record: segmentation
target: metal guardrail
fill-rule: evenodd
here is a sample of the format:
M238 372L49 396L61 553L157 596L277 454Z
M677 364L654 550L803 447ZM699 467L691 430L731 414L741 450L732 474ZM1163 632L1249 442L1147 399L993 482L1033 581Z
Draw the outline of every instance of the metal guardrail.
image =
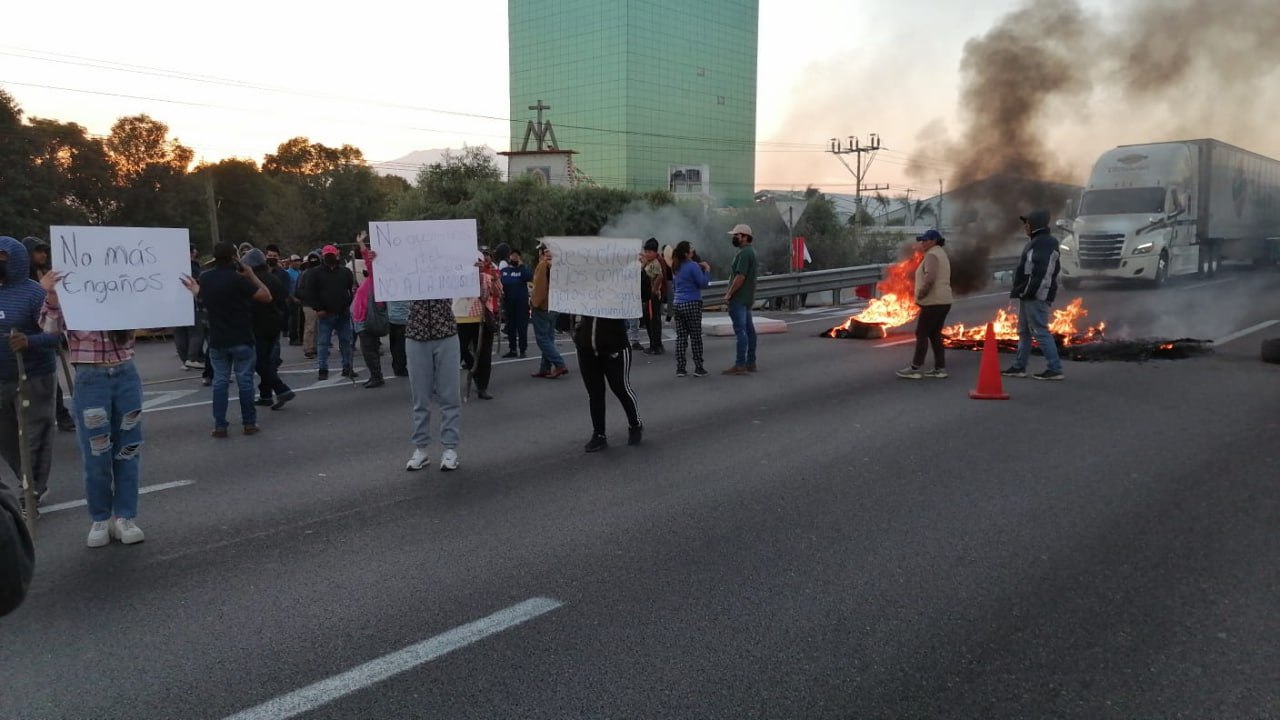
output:
M886 264L871 265L806 272L761 276L757 278L755 299L769 299L828 291L837 292L841 290L879 282L890 265ZM705 305L712 306L723 303L724 292L728 286L728 281L715 281L702 291L702 299ZM988 259L988 269L991 273L1010 272L1016 269L1019 257L1000 257Z

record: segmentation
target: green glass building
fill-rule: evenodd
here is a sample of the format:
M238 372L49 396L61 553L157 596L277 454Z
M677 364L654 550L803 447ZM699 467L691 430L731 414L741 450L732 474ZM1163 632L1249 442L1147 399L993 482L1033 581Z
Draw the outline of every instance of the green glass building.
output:
M669 189L677 193L703 195L719 206L750 205L754 190L758 24L758 0L509 0L510 88L513 151L521 151L527 124L537 113L529 107L542 103L560 149L573 150L576 168L600 186L638 190Z

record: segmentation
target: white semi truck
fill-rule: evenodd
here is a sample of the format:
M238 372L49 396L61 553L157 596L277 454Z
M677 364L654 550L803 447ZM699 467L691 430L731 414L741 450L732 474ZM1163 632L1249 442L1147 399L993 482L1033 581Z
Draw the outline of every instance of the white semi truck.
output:
M1260 264L1273 261L1270 239L1280 236L1280 162L1213 139L1122 146L1104 153L1095 164L1073 219L1058 222L1063 232L1060 280L1070 289L1086 279L1132 280L1162 285L1170 276L1192 274L1214 275L1222 260L1249 261Z

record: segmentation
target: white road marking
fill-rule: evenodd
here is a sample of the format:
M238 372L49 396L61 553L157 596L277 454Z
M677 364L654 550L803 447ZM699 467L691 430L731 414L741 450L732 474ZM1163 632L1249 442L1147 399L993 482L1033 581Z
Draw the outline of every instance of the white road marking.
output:
M154 407L160 405L187 397L198 392L198 390L181 390L177 391L144 391L144 401L141 408L145 411Z
M1232 333L1221 338L1213 341L1215 346L1220 346L1275 325L1280 324L1280 320L1270 320Z
M139 487L139 494L145 494L170 489L192 485L196 481L190 480L181 480L153 485ZM53 505L45 507L40 507L40 512L41 516L56 512L86 506L86 501L82 499Z
M1231 278L1225 278L1182 287L1178 290L1183 291L1207 287L1216 285L1231 281Z
M345 696L364 689L505 630L526 622L562 606L562 602L547 598L533 598L485 617L358 666L348 671L297 690L231 716L224 720L285 720L313 710Z
M889 348L916 342L915 337L906 339L875 345L876 348Z

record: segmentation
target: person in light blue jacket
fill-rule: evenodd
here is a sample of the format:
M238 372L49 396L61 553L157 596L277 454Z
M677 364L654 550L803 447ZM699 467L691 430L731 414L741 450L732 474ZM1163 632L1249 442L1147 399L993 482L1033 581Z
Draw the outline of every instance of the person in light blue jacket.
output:
M691 343L694 363L694 377L704 377L708 374L703 366L702 317L702 290L710 284L710 265L699 258L688 241L680 241L673 251L672 267L674 288L674 302L673 307L676 325L676 345L677 377L687 377L687 351Z

